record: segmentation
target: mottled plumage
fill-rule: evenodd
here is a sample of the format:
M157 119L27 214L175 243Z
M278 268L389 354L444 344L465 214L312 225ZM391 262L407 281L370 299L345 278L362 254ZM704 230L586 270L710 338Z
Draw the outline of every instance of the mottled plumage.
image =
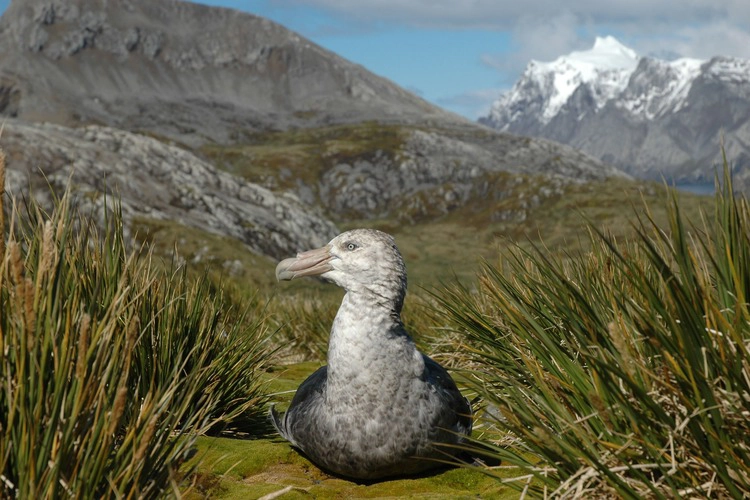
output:
M342 233L323 248L301 253L295 258L283 260L276 268L277 279L284 280L302 276L319 275L343 288L347 291L332 326L328 354L328 365L319 369L301 384L283 418L272 410L273 421L280 434L322 468L347 477L369 479L417 473L436 466L453 450L433 443L457 444L471 432L470 406L444 368L418 350L404 328L400 315L406 290L406 272L403 260L391 236L377 230L359 229Z

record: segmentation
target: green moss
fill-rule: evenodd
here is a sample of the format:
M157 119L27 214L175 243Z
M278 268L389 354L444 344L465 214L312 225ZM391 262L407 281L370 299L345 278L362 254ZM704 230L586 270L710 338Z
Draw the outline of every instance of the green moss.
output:
M254 498L292 486L293 490L285 498L294 498L298 495L308 498L384 498L390 497L443 499L466 498L515 498L517 495L495 478L473 469L445 469L423 477L388 480L369 484L361 484L326 474L293 449L289 444L280 438L248 440L204 437L198 440L198 453L194 459L198 464L198 479L204 490L203 494L211 498ZM194 487L191 493L195 498L201 495L199 488Z

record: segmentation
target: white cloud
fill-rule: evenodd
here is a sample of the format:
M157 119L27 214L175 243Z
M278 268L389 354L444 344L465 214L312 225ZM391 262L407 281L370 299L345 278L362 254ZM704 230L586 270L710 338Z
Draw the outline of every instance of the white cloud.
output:
M509 32L513 37L514 53L511 57L488 53L483 61L499 69L514 71L528 59L550 60L564 53L591 46L595 35L613 34L642 54L654 52L675 52L688 57L706 58L715 55L732 55L750 58L750 0L614 0L606 2L599 0L575 0L564 2L556 0L371 0L359 3L349 0L275 0L275 6L309 5L325 9L332 14L374 26L380 23L396 23L417 28L466 29L482 29Z
M502 53L485 53L480 56L481 62L490 67L497 69L502 79L501 83L511 86L521 73L531 59L542 61L550 61L565 53L588 48L593 44L594 37L597 33L588 21L580 18L569 12L563 12L556 16L526 16L519 18L517 23L510 30L511 40L511 47Z
M681 24L672 21L647 19L603 24L568 13L563 13L555 17L527 17L519 18L517 25L510 30L512 37L512 49L502 53L486 53L481 56L482 63L498 70L504 82L516 80L530 60L551 61L563 54L591 47L595 36L613 34L623 43L631 47L640 55L651 55L708 59L717 55L738 57L750 59L750 30L737 23L733 20L717 18L703 23L694 22Z
M311 5L324 8L351 17L374 20L400 21L406 24L418 26L435 25L445 27L480 27L493 26L499 29L510 29L523 17L555 17L568 13L598 22L616 23L638 20L669 19L677 23L692 22L704 22L712 19L731 18L740 23L750 21L750 3L745 0L726 0L718 2L714 0L613 0L605 2L598 0L575 0L564 2L557 0L385 0L369 0L365 2L353 2L349 0L275 0L274 5Z
M706 59L716 55L720 55L750 58L750 32L726 21L718 21L710 24L695 26L687 26L677 29L677 40L670 45L676 52L699 58Z

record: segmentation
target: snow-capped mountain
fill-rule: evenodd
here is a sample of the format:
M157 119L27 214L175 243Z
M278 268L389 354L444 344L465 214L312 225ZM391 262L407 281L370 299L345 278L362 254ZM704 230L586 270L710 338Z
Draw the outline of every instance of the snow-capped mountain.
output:
M666 177L679 181L704 181L713 179L714 167L719 163L721 138L736 170L747 171L750 180L750 61L736 58L716 57L706 61L686 58L669 61L641 56L612 37L597 38L592 49L570 53L550 62L531 61L516 84L493 104L488 116L479 120L485 124L508 132L548 138L569 144L638 176L654 178Z
M612 37L596 38L593 50L573 52L548 63L532 60L528 65L519 82L493 105L490 117L508 128L515 121L523 118L527 113L527 104L531 101L539 102L540 106L537 114L540 122L548 123L568 101L579 86L586 85L590 90L595 108L600 109L606 102L620 94L626 86L630 75L637 66L638 57L634 51L624 46Z

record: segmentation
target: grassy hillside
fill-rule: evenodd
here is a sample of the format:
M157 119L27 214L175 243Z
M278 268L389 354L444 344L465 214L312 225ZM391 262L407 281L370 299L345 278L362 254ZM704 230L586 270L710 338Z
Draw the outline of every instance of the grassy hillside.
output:
M531 245L541 245L554 255L573 255L592 247L587 237L589 223L622 241L635 236L637 220L645 215L647 205L655 222L666 227L668 216L665 202L671 190L657 183L618 180L568 185L562 193L531 204L527 200L548 183L546 179L521 175L517 191L523 198L504 198L493 203L481 198L436 219L410 224L384 219L335 221L342 231L359 227L377 228L394 235L407 264L409 288L404 314L416 339L430 338L435 327L422 314L428 292L443 284L456 281L469 288L476 287L478 274L484 262L496 262L499 256L516 244L528 249ZM172 251L196 276L206 272L238 301L252 303L260 309L267 303L265 311L288 360L322 360L327 346L327 334L342 294L336 287L311 279L276 283L274 271L277 262L250 252L238 241L165 221L139 219L134 229L140 240L150 245L166 265L172 265ZM700 209L711 211L713 198L676 192L686 220L700 222ZM522 214L522 217L497 218L498 213Z

